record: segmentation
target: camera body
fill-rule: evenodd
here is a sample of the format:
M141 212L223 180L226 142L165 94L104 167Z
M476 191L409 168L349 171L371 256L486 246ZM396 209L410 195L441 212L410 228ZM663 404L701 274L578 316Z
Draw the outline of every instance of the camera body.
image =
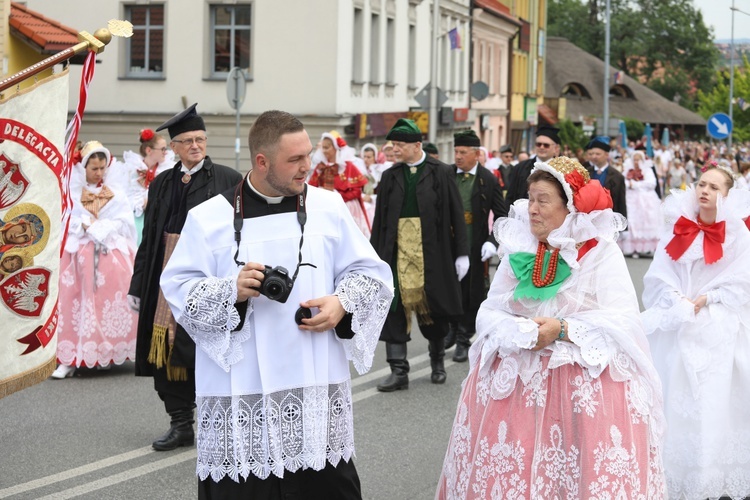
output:
M286 302L291 292L294 285L294 280L289 274L288 270L281 266L272 267L267 265L263 271L264 278L260 286L257 290L269 299L282 303Z

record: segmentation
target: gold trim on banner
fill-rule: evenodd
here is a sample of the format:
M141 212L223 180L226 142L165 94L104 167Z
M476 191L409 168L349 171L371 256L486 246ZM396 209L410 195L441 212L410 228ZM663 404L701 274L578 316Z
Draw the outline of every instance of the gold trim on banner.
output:
M25 372L13 376L0 381L0 399L7 396L47 380L52 374L56 368L56 359L54 356L43 364Z
M425 270L422 243L421 221L419 217L399 218L398 235L397 276L401 301L405 311L407 324L407 333L411 331L411 317L413 311L417 314L419 324L432 324L427 298L424 289L424 278Z

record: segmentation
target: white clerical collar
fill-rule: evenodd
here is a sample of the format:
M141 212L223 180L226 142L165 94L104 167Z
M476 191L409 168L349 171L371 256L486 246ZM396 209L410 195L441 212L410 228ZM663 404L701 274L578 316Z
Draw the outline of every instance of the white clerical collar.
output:
M280 204L284 198L284 196L272 197L263 194L256 189L253 185L250 180L250 176L247 177L247 182L249 186L252 190L254 192L262 198L269 204L273 205L274 204Z
M426 155L426 154L423 150L422 153L420 160L414 163L407 163L408 167L417 166L421 164L425 161Z
M479 163L477 162L474 167L470 170L465 172L461 169L457 167L456 169L456 173L458 174L462 174L467 173L467 174L476 175Z
M203 167L205 160L205 158L202 160L195 166L191 169L189 169L183 164L181 164L181 172L189 174L191 176L198 172Z

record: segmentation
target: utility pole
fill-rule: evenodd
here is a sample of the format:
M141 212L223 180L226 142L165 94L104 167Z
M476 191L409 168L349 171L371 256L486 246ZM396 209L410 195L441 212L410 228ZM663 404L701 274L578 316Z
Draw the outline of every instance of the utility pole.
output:
M440 17L439 0L433 0L433 14L432 33L431 56L431 72L429 107L429 117L428 140L436 145L436 140L438 120L437 98L438 84L438 44L440 29Z
M731 11L732 9L731 32L730 57L730 79L729 102L729 114L730 121L733 126L733 103L734 81L734 26L735 4L734 0L732 0L732 4ZM727 153L731 154L732 142L732 135L734 128L732 125L732 129L727 138Z
M605 23L605 49L604 72L603 116L604 124L604 135L609 135L609 102L610 74L609 70L610 66L610 0L606 0Z

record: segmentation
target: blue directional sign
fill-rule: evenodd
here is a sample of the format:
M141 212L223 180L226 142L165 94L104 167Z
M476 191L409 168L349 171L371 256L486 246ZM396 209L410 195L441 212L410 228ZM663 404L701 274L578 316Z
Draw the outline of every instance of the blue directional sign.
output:
M715 139L725 139L732 133L733 125L731 118L726 113L714 113L708 120L706 125L708 134Z

